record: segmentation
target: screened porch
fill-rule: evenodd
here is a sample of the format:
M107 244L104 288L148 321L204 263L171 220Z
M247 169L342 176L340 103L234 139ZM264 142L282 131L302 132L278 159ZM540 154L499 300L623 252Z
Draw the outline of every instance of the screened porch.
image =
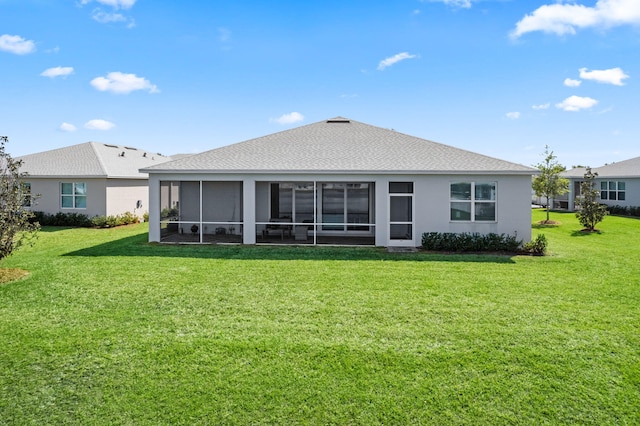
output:
M244 206L243 181L160 181L160 214L161 241L179 243L240 244L247 241L244 234L248 232L254 233L252 240L257 244L356 245L375 245L375 190L373 182L281 182L261 181L255 182L255 197L253 206ZM254 209L254 215L245 215L244 208ZM244 221L247 216L255 221Z

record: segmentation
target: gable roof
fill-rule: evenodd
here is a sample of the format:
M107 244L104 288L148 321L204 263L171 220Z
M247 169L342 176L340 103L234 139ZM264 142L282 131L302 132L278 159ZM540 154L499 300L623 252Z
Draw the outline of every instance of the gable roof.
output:
M338 117L215 149L181 159L145 168L143 172L186 172L261 173L268 172L291 173L307 172L320 173L447 173L451 172L462 173L535 174L537 169L482 155L390 130Z
M41 177L118 178L148 179L147 174L140 172L141 168L152 166L172 159L157 153L152 153L134 148L94 142L87 142L71 146L18 157L15 159L23 161L20 172L26 172L32 177Z
M636 157L630 159L613 163L603 166L595 168L592 168L592 172L598 174L598 178L640 178L640 157ZM576 178L580 179L583 178L587 168L573 168L575 169L568 170L562 173L562 176L568 178Z

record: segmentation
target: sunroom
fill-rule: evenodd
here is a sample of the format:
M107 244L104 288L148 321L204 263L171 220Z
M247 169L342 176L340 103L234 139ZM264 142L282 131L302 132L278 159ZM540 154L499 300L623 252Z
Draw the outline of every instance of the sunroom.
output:
M375 182L301 181L297 180L283 181L254 181L254 198L246 203L243 181L182 180L178 181L160 181L160 242L221 243L242 243L246 233L253 233L255 244L360 245L375 245ZM254 208L255 220L251 225L245 223L245 208Z

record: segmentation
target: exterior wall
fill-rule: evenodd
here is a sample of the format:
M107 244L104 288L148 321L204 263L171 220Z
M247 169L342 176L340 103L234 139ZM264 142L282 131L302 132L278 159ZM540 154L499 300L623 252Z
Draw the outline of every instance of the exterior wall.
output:
M107 210L106 197L107 179L60 178L34 178L28 177L23 181L31 183L31 194L40 196L31 208L34 211L39 211L50 214L55 214L59 212L84 214L90 217L101 215L105 215ZM61 208L61 183L71 183L73 182L84 182L87 186L87 193L86 208Z
M610 206L635 207L640 206L640 178L614 177L608 177L600 176L596 179L594 179L594 184L596 189L600 190L602 181L610 181L625 182L625 200L603 200L599 199L599 202ZM580 207L575 202L576 197L579 193L580 189L579 185L584 179L582 178L578 179L572 178L570 181L570 191L567 195L567 204L569 210L576 210Z
M268 205L268 182L289 181L323 182L373 182L375 186L375 234L377 247L389 245L388 230L388 192L389 182L414 182L414 233L412 245L419 246L423 232L467 232L490 233L517 235L518 239L529 241L531 237L531 175L385 175L327 174L320 175L264 174L246 175L234 174L184 173L158 174L152 173L150 177L150 226L149 237L150 241L160 241L160 181L243 181L244 243L249 244L255 243L255 222L267 221L269 216ZM496 222L459 222L450 220L450 183L455 182L496 182ZM193 191L189 190L189 196L194 196ZM183 197L183 204L188 199Z
M106 190L106 215L118 215L127 212L133 213L140 217L149 210L149 189L147 180L135 179L108 179ZM137 207L139 201L141 207Z
M600 200L601 203L611 206L634 207L640 206L640 178L627 178L623 177L617 178L608 178L602 176L595 180L596 189L600 189L602 181L607 181L625 182L625 200Z
M421 235L425 232L447 232L460 233L465 232L486 234L491 233L517 235L517 238L528 242L531 238L531 203L530 194L531 176L525 176L450 175L416 176L415 200L416 204L416 244L420 244ZM450 184L456 182L496 182L496 222L466 222L450 221Z

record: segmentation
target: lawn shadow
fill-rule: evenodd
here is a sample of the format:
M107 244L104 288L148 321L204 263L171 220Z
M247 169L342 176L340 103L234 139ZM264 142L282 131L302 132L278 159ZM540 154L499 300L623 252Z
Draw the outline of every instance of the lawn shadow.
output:
M421 252L407 253L389 253L385 248L377 247L298 246L231 245L213 244L169 244L147 243L148 234L144 233L107 242L67 253L62 256L86 256L90 257L107 256L141 257L191 258L214 259L267 260L373 260L396 261L476 262L487 263L515 263L513 255L493 254L450 254Z
M598 230L592 231L588 231L583 229L581 230L574 230L571 234L572 237L583 237L595 235L599 235L603 234L603 231Z

